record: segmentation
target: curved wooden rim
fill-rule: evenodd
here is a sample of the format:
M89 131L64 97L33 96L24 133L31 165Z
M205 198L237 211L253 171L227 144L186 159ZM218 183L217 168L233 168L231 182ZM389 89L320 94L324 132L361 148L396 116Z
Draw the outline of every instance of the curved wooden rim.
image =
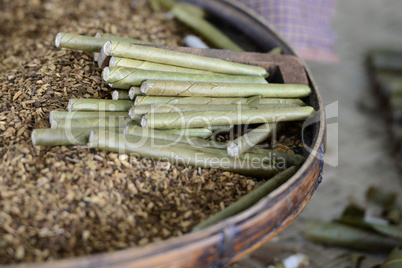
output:
M111 267L185 267L204 266L213 263L219 266L238 259L265 243L288 225L301 211L309 200L322 178L323 157L325 145L325 115L320 96L315 83L311 78L311 73L306 66L306 71L316 99L316 108L319 112L318 133L313 141L312 151L300 169L290 180L249 209L207 229L141 247L130 248L110 253L104 253L81 257L64 259L52 262L38 263L25 263L6 267L100 267L104 266ZM252 11L244 7L227 0L187 0L210 10L212 1L219 5L224 5L233 9L243 17L257 25L256 30L269 34L262 39L269 39L269 43L274 43L284 48L287 54L297 55L289 45L273 31L271 26ZM275 223L270 218L273 209L280 209L286 211L288 207L288 212L283 219L278 219ZM261 39L261 32L259 32L259 40L253 40L266 47L268 43ZM298 197L294 200L287 200L292 193ZM224 18L231 14L218 13ZM235 26L241 28L244 24L239 25ZM264 233L260 230L269 230ZM243 237L239 235L242 230Z

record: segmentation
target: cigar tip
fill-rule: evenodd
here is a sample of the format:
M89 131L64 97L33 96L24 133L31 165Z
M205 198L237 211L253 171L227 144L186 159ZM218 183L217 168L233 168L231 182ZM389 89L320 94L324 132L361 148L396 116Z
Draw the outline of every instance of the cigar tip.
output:
M123 129L123 135L127 135L128 133L129 125L126 124Z
M91 130L89 135L88 142L88 146L89 148L93 148L95 144L96 140L96 132L93 130Z
M70 112L71 112L73 107L73 103L71 99L70 99L68 103L67 109L69 113Z
M148 128L148 122L147 117L148 116L144 115L141 120L141 126L144 128Z
M36 137L37 133L36 135L36 129L34 129L31 134L31 138L32 144L34 147L36 144Z
M149 82L145 81L143 82L142 82L140 90L141 90L141 94L142 92L145 96L147 94L149 87L148 83Z
M93 55L94 61L97 62L99 57L99 53L98 52L94 52Z
M134 106L139 104L139 97L137 97L139 96L135 97L134 104Z
M51 125L54 120L53 113L53 111L50 111L49 116L49 124Z
M130 100L133 100L135 97L135 87L134 86L130 88L128 93Z
M56 120L53 120L50 124L52 129L56 129L58 126L58 124Z
M60 46L61 38L62 38L62 34L60 32L56 35L55 42L55 46L58 47Z
M115 67L115 60L114 56L111 56L109 62L109 67Z
M112 100L118 100L119 98L119 92L116 90L114 90L112 94Z
M131 119L134 119L136 117L135 114L135 106L134 106L130 108L129 111L129 115Z
M228 144L227 148L227 152L230 157L237 157L239 154L240 150L239 146L235 143L232 142Z
M103 47L103 50L106 56L109 56L112 50L112 43L111 41L107 41L107 43L106 41Z
M105 82L109 80L110 75L110 71L109 67L105 67L102 72L102 77Z

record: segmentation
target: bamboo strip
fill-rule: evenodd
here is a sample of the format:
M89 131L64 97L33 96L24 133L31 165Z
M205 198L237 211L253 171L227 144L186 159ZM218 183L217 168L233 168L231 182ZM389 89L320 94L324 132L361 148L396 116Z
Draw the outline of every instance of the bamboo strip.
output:
M159 48L137 45L121 42L109 41L104 44L103 50L106 54L112 56L116 56L165 64L203 70L226 74L237 75L246 75L267 77L268 73L264 68L257 66L249 65L227 61L221 59L205 57L196 55L188 54L180 52L167 50Z
M209 82L238 83L262 84L266 84L267 82L263 77L259 76L239 76L219 74L207 74L185 73L170 72L146 70L122 67L105 67L102 72L102 77L105 82L114 84L116 83L129 85L138 86L146 80L151 80L158 79L165 80L182 81Z
M259 84L237 83L223 83L201 82L197 82L196 80L186 81L163 81L162 79L158 80L150 80L144 81L141 85L141 91L144 95L163 96L176 96L199 97L243 97L260 96L268 98L298 98L305 97L311 94L311 90L307 85L289 84Z

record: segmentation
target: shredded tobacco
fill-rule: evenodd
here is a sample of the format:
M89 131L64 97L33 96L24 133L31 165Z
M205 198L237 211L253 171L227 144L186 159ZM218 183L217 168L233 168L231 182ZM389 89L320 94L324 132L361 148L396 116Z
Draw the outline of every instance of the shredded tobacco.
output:
M93 36L98 31L169 45L182 45L182 39L190 31L176 21L168 19L164 13L153 14L144 1L115 0L81 1L63 0L43 1L3 0L0 9L0 132L0 263L33 262L85 255L142 245L180 235L190 231L193 226L237 200L263 183L256 179L218 170L179 166L164 162L159 163L146 159L80 147L57 147L32 146L30 137L32 129L49 127L48 117L51 110L66 110L69 98L111 98L111 91L101 80L101 71L93 61L93 55L89 53L55 48L53 42L57 32L69 32ZM299 132L291 136L278 135L276 143L267 143L267 147L277 146L279 150L293 152L291 148L300 148ZM223 141L228 137L217 137Z

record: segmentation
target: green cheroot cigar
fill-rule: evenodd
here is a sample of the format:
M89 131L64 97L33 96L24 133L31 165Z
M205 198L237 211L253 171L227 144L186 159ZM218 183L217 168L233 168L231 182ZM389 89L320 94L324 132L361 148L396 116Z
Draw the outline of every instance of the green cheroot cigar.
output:
M315 111L312 107L306 107L271 109L254 109L248 110L226 111L194 112L178 113L148 114L143 116L141 120L141 126L148 128L168 129L171 128L190 128L211 126L235 125L261 123L267 123L283 121L289 121L304 120L312 116Z
M119 128L124 129L125 125L129 123L135 124L135 121L128 117L112 117L108 118L97 118L69 119L53 121L52 128L60 129L89 128L96 128L107 129L112 128L110 129Z
M129 98L131 100L135 100L135 99L137 96L142 95L140 88L141 87L136 86L132 86L132 88L131 86L128 92Z
M217 48L223 49L227 49L235 51L243 51L243 49L227 37L226 35L200 16L195 16L192 12L181 5L175 5L171 11L174 15L177 20L188 26L197 32Z
M213 135L213 131L207 128L192 128L190 129L178 129L160 130L157 131L170 134L177 136L182 136L192 138L198 138L202 140L210 137ZM123 133L130 135L134 132L138 132L138 127L139 127L137 123L133 123L135 124L127 124L124 129Z
M74 49L78 50L82 50L90 52L100 52L103 46L107 41L111 40L118 41L122 41L130 43L148 43L136 39L126 38L110 35L103 35L101 38L75 34L69 33L65 33L61 32L56 35L55 42L55 47Z
M221 59L205 57L196 55L152 47L138 45L122 42L108 41L103 45L103 50L106 55L147 61L196 69L232 75L242 75L268 77L268 72L262 67L226 61Z
M259 166L255 161L251 162L239 159L220 157L210 153L200 152L188 145L172 146L170 141L155 139L149 139L138 136L120 134L118 135L114 134L109 136L109 133L97 133L92 130L89 140L89 146L120 153L135 154L142 157L146 157L161 161L168 161L177 164L182 164L205 168L216 168L250 176L267 177L272 176L278 172L277 168L262 163Z
M124 90L131 90L129 89L133 86L129 84L120 83L116 82L118 83L108 83L108 85L112 88ZM143 95L140 90L139 91L140 95ZM141 87L137 86L135 87L141 89L139 88Z
M154 135L158 135L158 138L162 139L190 145L194 147L201 147L205 149L198 149L223 156L227 156L227 152L221 149L226 149L228 143L209 140L205 140L206 137L196 137L192 131L196 131L197 129L164 130L146 129L143 131L139 130L139 125L130 124L125 127L123 133L130 135L139 135L143 133L151 133L146 136ZM272 150L257 148L252 148L248 154L242 154L242 159L247 157L250 158L260 159L265 163L267 159L271 161L273 159L277 162L282 164L285 166L301 165L305 160L303 156L289 153ZM213 132L209 132L210 137ZM207 129L198 129L201 130L209 130ZM167 135L172 134L174 135Z
M49 123L52 125L54 121L64 120L69 119L95 119L99 118L118 117L126 117L128 116L128 112L114 112L98 111L94 112L88 111L73 111L69 112L65 111L51 111L49 114ZM134 116L133 118L138 120L140 117L135 118Z
M136 105L131 108L128 114L133 117L137 117L138 115L142 115L150 113L177 113L190 112L213 111L231 111L251 109L275 109L282 108L299 107L298 105L292 104L262 104L257 107L253 106L237 104L217 105L207 105L203 104L199 105L181 104L176 105L168 104L161 104L157 105Z
M134 102L135 106L139 105L162 104L172 104L176 105L183 104L190 104L194 105L205 104L217 105L228 104L245 104L249 105L257 99L255 97L245 98L222 98L200 97L171 97L149 96L137 96ZM257 100L258 104L295 104L301 106L307 106L304 102L299 99L292 99L270 98L258 98Z
M292 166L274 176L259 187L241 198L224 209L217 213L211 216L206 220L200 223L193 228L193 231L201 230L216 224L221 221L237 214L249 208L290 179L297 171L299 167Z
M217 74L206 74L186 73L182 73L158 71L136 69L132 68L120 67L105 67L102 72L102 77L105 82L115 84L115 83L138 86L146 80L160 79L165 80L182 81L186 81L188 80L201 82L202 81L216 82L237 83L266 84L266 80L262 77L258 76L240 76Z
M367 231L354 227L339 223L328 223L317 221L310 221L305 229L304 234L308 239L329 245L338 246L359 250L362 250L374 252L389 252L393 247L402 246L402 241L382 236L372 232Z
M41 129L33 129L31 136L32 145L55 146L83 145L85 145L88 143L90 132L93 130L89 128L59 129L55 129L43 128ZM119 128L113 129L108 127L108 131L120 132L122 130ZM98 131L107 131L101 128L97 128Z
M189 73L206 74L215 74L212 72L187 68L170 65L163 64L146 61L137 60L126 58L116 57L112 56L110 59L109 63L109 67L122 67L139 69L146 70L162 71L169 72Z
M187 81L165 81L161 80L150 80L144 81L141 85L141 91L144 95L163 96L175 96L198 97L247 97L256 96L256 95L268 98L298 98L305 97L311 94L311 90L307 85L289 84L258 84L236 83L195 82L195 80Z
M114 90L112 93L112 100L131 100L129 94L129 92L124 90Z
M402 267L402 250L398 248L394 248L389 255L385 261L380 267L381 268L398 268Z
M117 100L95 99L74 99L74 98L69 100L68 109L68 111L86 110L87 111L116 111L114 112L121 111L126 111L128 112L133 105L133 101L129 100Z
M276 124L271 123L267 123L260 126L241 136L231 142L227 146L227 153L232 157L237 157L243 153L246 152L261 142L268 138Z

